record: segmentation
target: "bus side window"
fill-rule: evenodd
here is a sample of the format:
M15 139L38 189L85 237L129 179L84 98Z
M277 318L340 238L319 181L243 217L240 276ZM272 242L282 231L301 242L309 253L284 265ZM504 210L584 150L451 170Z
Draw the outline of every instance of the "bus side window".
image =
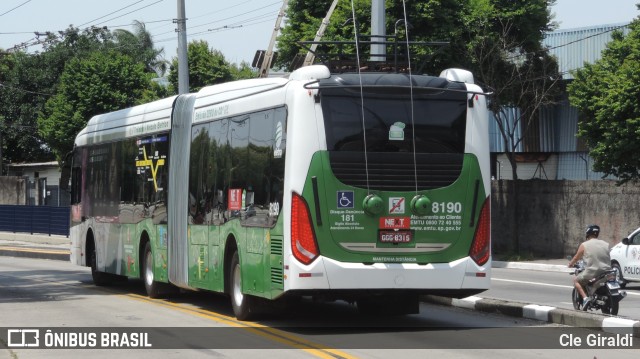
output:
M81 167L73 167L71 171L71 205L80 203L81 185Z

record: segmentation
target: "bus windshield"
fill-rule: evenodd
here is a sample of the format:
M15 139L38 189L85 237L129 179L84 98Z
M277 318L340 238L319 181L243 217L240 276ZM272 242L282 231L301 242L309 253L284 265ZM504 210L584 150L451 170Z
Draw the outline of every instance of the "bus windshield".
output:
M413 102L408 88L368 88L364 87L361 102L360 88L328 88L322 90L322 104L327 142L327 150L332 151L364 151L363 120L363 110L366 133L366 146L368 152L414 152L413 138L415 138L415 153L435 153L460 154L464 152L466 119L466 94L458 92L426 90L418 88L413 89Z

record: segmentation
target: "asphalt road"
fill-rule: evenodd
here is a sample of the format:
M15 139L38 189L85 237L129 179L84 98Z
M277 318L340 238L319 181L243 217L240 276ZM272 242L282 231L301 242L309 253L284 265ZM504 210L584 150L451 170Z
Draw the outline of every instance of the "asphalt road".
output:
M560 308L573 309L571 301L572 283L573 277L565 273L528 270L493 268L492 273L492 280L491 289L479 295L480 296L535 304L552 306ZM635 320L640 320L640 283L628 283L626 289L627 297L621 301L618 316Z
M448 358L475 358L496 357L541 358L562 356L568 358L600 357L637 358L639 341L631 350L606 344L604 348L585 347L575 350L575 339L602 336L600 332L548 324L532 320L522 319L424 303L420 314L400 317L361 316L352 305L341 302L324 304L305 300L279 314L265 317L260 322L239 322L233 318L228 299L217 294L191 292L160 300L148 299L144 294L141 282L133 280L109 287L97 287L92 284L89 269L73 266L68 262L0 256L0 330L11 328L37 328L58 334L63 331L98 333L105 331L120 333L125 330L147 332L155 349L148 350L132 349L102 350L74 349L28 349L20 348L0 349L0 359L45 358L90 356L96 358L130 358L239 357L293 358L306 357L339 358L437 357Z

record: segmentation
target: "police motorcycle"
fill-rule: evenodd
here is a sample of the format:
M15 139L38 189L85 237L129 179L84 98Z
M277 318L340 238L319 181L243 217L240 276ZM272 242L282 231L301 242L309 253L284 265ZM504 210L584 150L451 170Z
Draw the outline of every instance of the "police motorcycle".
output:
M619 308L619 302L627 295L626 291L622 290L618 280L619 276L615 268L603 273L595 278L591 279L585 289L590 300L583 308L583 300L574 286L572 293L572 301L574 309L586 311L591 310L601 310L603 314L617 315ZM585 270L585 264L583 260L579 260L574 266L574 270L570 275L577 275Z

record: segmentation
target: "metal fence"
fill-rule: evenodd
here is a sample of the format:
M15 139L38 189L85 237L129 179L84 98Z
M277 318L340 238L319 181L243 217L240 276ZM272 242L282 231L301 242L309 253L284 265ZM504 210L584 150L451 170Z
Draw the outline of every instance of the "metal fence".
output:
M0 205L0 231L7 232L36 233L53 235L51 234L69 236L69 207L35 206L11 205Z

